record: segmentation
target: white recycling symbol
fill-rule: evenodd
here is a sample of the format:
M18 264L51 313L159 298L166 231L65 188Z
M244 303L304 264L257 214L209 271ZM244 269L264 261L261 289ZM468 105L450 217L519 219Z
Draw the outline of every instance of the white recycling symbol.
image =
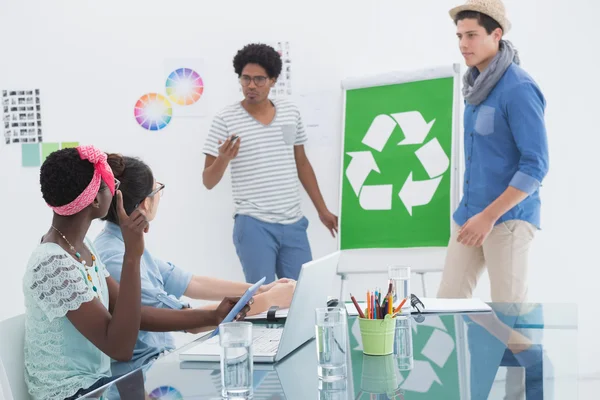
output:
M361 143L381 153L397 124L406 136L397 146L424 144L415 153L426 171L430 179L417 181L413 180L411 171L407 179L398 193L398 195L412 217L413 207L428 205L431 201L437 190L444 174L450 166L450 161L436 137L423 144L434 123L435 119L427 123L419 111L409 111L389 115L381 114L375 117ZM364 210L392 210L393 184L375 185L363 185L372 170L381 174L371 150L346 153L352 158L346 170L346 175L355 193L359 198L359 203Z

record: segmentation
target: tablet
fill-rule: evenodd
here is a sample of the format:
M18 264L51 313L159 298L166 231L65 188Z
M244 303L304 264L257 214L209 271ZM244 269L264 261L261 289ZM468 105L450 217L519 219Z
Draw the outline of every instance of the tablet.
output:
M221 323L233 322L237 315L250 300L265 281L267 277L263 277L263 278L247 289L240 299ZM209 337L212 337L218 334L219 328L217 327Z

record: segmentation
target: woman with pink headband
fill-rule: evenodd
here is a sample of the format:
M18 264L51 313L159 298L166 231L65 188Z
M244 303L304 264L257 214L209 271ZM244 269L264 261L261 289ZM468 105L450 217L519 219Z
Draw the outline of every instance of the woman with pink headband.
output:
M151 331L156 329L154 321L170 317L164 313L170 311L141 306L140 261L144 248L144 234L149 228L148 218L143 210L136 210L129 215L124 211L122 193L117 191L119 184L107 162L107 155L92 146L81 146L75 149L64 149L51 154L41 167L40 180L43 198L54 212L51 226L29 259L23 282L26 311L25 316L25 339L24 354L26 383L33 399L74 399L111 381L110 359L125 361L131 358L140 329ZM109 274L86 235L93 220L106 216L116 193L120 227L126 248L123 258L123 270L120 284L128 289L119 292L119 285ZM214 311L190 310L179 329L193 329L210 321L217 326L235 304L237 299L227 298ZM238 317L243 317L248 310L247 306Z

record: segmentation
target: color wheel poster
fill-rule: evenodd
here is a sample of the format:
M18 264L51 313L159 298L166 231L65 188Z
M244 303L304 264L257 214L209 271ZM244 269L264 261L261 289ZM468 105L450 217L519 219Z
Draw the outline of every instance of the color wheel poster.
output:
M204 90L204 77L205 69L203 59L166 59L164 63L164 94L171 104L173 117L205 117L206 115L201 104Z

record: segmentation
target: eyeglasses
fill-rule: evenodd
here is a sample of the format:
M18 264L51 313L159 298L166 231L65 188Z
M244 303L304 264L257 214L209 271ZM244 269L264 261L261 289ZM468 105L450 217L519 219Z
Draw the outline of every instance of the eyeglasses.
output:
M156 194L160 194L162 196L162 191L165 187L165 184L163 184L157 181L156 184L157 184L157 188L152 191L147 197L152 197L156 195Z
M121 183L118 179L114 178L114 195L116 195L116 193L119 188ZM101 186L100 190L104 191L104 190L108 189L108 187L104 181L101 181Z
M254 81L254 82L257 87L261 87L265 85L268 79L268 77L264 76L256 76L252 77L247 75L242 75L239 80L242 86L246 87L249 86L252 81Z
M154 195L159 194L161 197L163 192L161 191L165 188L165 184L161 183L157 181L156 183L157 185L156 189L155 189L148 195L143 199L135 205L134 210L138 208L142 201L146 198L156 196Z

